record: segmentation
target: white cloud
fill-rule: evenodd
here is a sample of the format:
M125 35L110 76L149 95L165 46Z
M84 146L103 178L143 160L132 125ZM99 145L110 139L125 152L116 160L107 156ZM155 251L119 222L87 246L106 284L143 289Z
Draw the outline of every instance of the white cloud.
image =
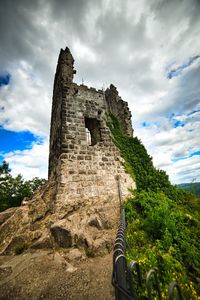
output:
M11 75L11 80L9 85L3 86L0 90L0 107L3 107L4 109L0 111L0 124L4 124L4 128L15 131L27 130L32 132L35 134L43 136L43 135L47 136L49 133L49 124L51 104L50 100L51 98L51 90L48 90L49 86L44 86L43 82L34 74L34 71L31 65L24 61L21 61L17 66L13 66L13 68L8 70Z
M191 182L194 180L198 182L200 181L200 171L199 173L200 167L200 157L198 156L194 156L186 159L180 160L174 163L173 166L168 166L166 169L166 170L170 177L173 182L179 184L177 183Z
M18 150L8 153L5 155L5 159L9 164L9 165L12 170L12 174L15 176L19 174L22 174L24 178L29 179L36 177L43 178L47 178L47 161L49 149L48 140L45 140L43 144L39 144L35 143L32 145L32 149L20 151Z
M127 101L132 111L134 131L143 142L154 159L156 165L168 169L172 180L177 182L181 179L190 180L191 176L184 173L189 168L182 163L175 176L170 171L179 165L173 159L188 156L199 147L200 113L190 114L200 108L200 59L196 61L182 71L179 75L169 80L167 76L167 70L174 69L185 63L189 58L199 55L200 43L200 21L199 17L200 5L198 1L182 1L180 6L179 1L147 0L137 1L127 0L123 1L109 0L96 1L92 0L80 1L69 0L31 1L21 0L14 2L8 0L1 11L0 20L1 41L0 58L1 71L8 71L12 76L10 85L0 89L0 107L4 105L4 110L0 112L0 121L6 129L15 130L27 130L45 137L49 134L50 111L54 76L58 54L61 47L69 46L75 59L75 66L77 73L75 80L80 83L84 78L84 83L99 88L105 87L112 82L116 85L122 98ZM168 118L171 113L175 114L174 119L186 122L184 127L173 128L173 122ZM141 128L141 122L150 122L150 127ZM193 158L186 158L187 162L198 162ZM22 152L21 159L26 153ZM13 163L13 170L17 170ZM12 10L9 8L12 2Z

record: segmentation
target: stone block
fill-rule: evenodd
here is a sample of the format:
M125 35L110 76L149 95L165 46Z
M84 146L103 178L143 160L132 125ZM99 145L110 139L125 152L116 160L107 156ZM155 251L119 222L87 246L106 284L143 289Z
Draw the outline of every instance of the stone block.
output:
M68 248L72 246L73 237L72 236L72 232L70 228L66 226L65 220L64 222L60 221L58 221L58 222L52 225L50 229L52 235L55 241L58 246L64 248Z
M92 158L92 156L86 155L85 158L85 160L91 160Z

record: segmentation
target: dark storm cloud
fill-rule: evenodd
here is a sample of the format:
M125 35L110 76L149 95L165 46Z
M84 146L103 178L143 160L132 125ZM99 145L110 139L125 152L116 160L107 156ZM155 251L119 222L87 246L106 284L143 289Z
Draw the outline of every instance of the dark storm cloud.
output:
M58 55L60 48L65 46L70 43L70 37L73 36L78 35L82 36L85 31L83 17L86 13L89 1L42 1L36 0L32 1L20 0L16 1L8 0L0 2L0 34L1 38L0 55L0 71L4 71L8 69L12 63L18 64L20 60L27 61L38 70L41 74L52 72L56 62L55 54ZM65 32L66 41L63 38L62 45L60 39L57 43L56 39L59 38L56 34L52 37L52 28L56 32L61 31ZM53 66L47 63L47 61L54 51Z
M185 115L189 112L198 110L199 92L199 75L200 69L197 58L193 64L184 69L179 76L169 80L165 77L168 65L173 71L190 58L199 55L200 43L200 23L199 18L200 2L196 0L169 0L145 0L141 1L115 0L15 0L0 0L0 74L10 73L11 77L8 85L2 85L0 89L0 107L5 107L0 113L0 124L14 131L27 130L40 135L49 136L49 123L52 92L52 83L56 67L57 60L60 49L69 46L75 59L75 66L77 73L74 80L80 83L84 78L84 83L99 88L105 87L112 82L117 86L120 94L129 104L132 110L134 126L140 128L138 124L147 122L156 124L156 119L162 118L159 141L172 139L178 141L177 132L183 137L187 137L188 142L187 147L195 146L195 133L198 129L198 122L194 122L195 128L193 137L185 132L189 120L184 128L174 130L166 116L173 112ZM145 144L154 133L154 129L150 126L145 132L138 130L139 136ZM170 165L170 160L173 155L171 148L166 148L168 160L163 156L161 160L163 165ZM34 146L28 154L31 162L37 157L38 149ZM156 145L156 141L150 140L151 149ZM18 156L14 152L13 162ZM18 163L23 158L18 157ZM155 152L155 157L160 153Z
M125 1L116 1L116 7L110 5L104 10L104 1L94 1L90 0L84 1L70 0L28 1L22 0L16 1L8 0L1 6L0 17L0 33L1 37L0 60L0 65L5 70L12 61L27 60L44 76L46 74L48 80L49 78L48 74L54 72L58 52L60 47L70 46L73 51L74 41L77 40L86 45L96 54L97 60L93 62L88 60L80 59L76 59L77 63L80 67L81 77L87 78L89 82L94 81L98 82L104 78L106 83L114 80L118 85L122 75L126 77L127 86L131 83L127 81L137 76L142 76L142 72L146 73L150 71L152 58L149 50L155 47L155 40L149 37L147 33L148 26L147 19L149 15L166 20L169 16L169 11L172 24L177 18L173 8L176 6L176 1L166 4L166 1L150 1L152 4L151 9L144 10L135 19L132 14L137 7L132 6ZM150 80L140 78L142 82ZM115 78L111 80L114 72ZM92 72L87 72L89 68ZM89 22L94 19L93 23ZM193 19L191 15L189 19Z
M1 38L0 57L0 63L1 67L7 67L8 62L12 60L25 59L31 59L31 55L33 51L33 47L34 35L38 40L40 35L32 21L34 15L38 9L38 1L15 1L10 0L6 1L1 1L0 6L0 34ZM39 36L36 35L39 34Z
M89 9L90 5L93 1L85 0L86 1L76 0L58 0L60 1L53 0L49 0L48 3L51 13L50 11L50 16L53 20L57 20L63 19L61 20L66 20L66 24L67 24L72 27L70 29L77 33L81 36L85 30L86 30L84 21L84 17Z

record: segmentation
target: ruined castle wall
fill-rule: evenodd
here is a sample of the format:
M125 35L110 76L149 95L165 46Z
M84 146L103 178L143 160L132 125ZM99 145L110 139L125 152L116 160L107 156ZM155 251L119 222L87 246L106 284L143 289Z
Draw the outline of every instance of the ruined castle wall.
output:
M63 95L65 91L65 85L63 85L68 83L68 86L72 82L75 71L73 67L74 60L68 48L67 47L65 51L61 49L59 56L54 82L52 107L51 118L50 138L49 161L49 178L56 177L57 173L56 169L59 164L59 162L61 151L61 147L65 126L63 126L62 121L65 115L65 111L63 106L65 106Z
M128 103L122 100L120 96L119 97L118 92L115 86L111 84L110 88L106 90L105 94L105 98L107 103L108 109L108 111L117 117L120 122L120 123L125 134L132 136L133 134L133 132L131 120L131 113L128 107Z
M119 183L117 178L119 178L123 197L129 195L128 188L135 187L132 179L124 172L123 161L117 148L112 141L110 131L106 123L106 114L110 112L123 119L129 111L127 105L124 101L117 99L117 105L115 108L116 96L116 89L114 90L115 96L108 103L109 95L109 91L106 96L103 91L92 88L82 85L78 85L72 81L74 72L73 67L73 59L67 51L64 58L60 59L58 63L57 72L55 83L54 90L54 102L52 112L52 120L50 150L49 177L54 176L58 183L56 206L58 210L63 212L64 215L70 211L74 210L74 207L85 203L89 201L113 201L113 205L119 206ZM127 133L132 134L130 129L124 122ZM114 94L112 89L110 94Z
M62 101L59 100L62 99L62 87L59 83L58 85L54 85L54 93L52 107L51 120L50 139L50 143L49 164L49 177L52 177L53 173L55 176L56 172L55 168L58 164L59 159L61 152L61 146L62 126L62 122L61 124L62 118Z

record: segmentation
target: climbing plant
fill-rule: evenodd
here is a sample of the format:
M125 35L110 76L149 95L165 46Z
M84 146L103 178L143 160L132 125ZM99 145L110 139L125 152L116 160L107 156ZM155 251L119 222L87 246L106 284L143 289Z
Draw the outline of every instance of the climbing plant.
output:
M141 141L136 137L130 137L124 134L119 122L115 116L111 115L108 118L108 123L113 139L125 161L124 165L126 170L136 182L137 190L133 192L133 196L125 203L126 219L128 224L126 234L127 243L129 246L127 249L127 257L128 261L133 259L139 262L144 273L146 273L152 268L157 269L160 279L163 298L167 298L169 283L176 280L181 286L185 299L198 299L200 295L199 283L200 279L200 219L199 215L200 211L200 199L191 193L182 190L171 184L167 174L163 171L155 168L152 161ZM139 298L144 300L145 294L139 291Z

